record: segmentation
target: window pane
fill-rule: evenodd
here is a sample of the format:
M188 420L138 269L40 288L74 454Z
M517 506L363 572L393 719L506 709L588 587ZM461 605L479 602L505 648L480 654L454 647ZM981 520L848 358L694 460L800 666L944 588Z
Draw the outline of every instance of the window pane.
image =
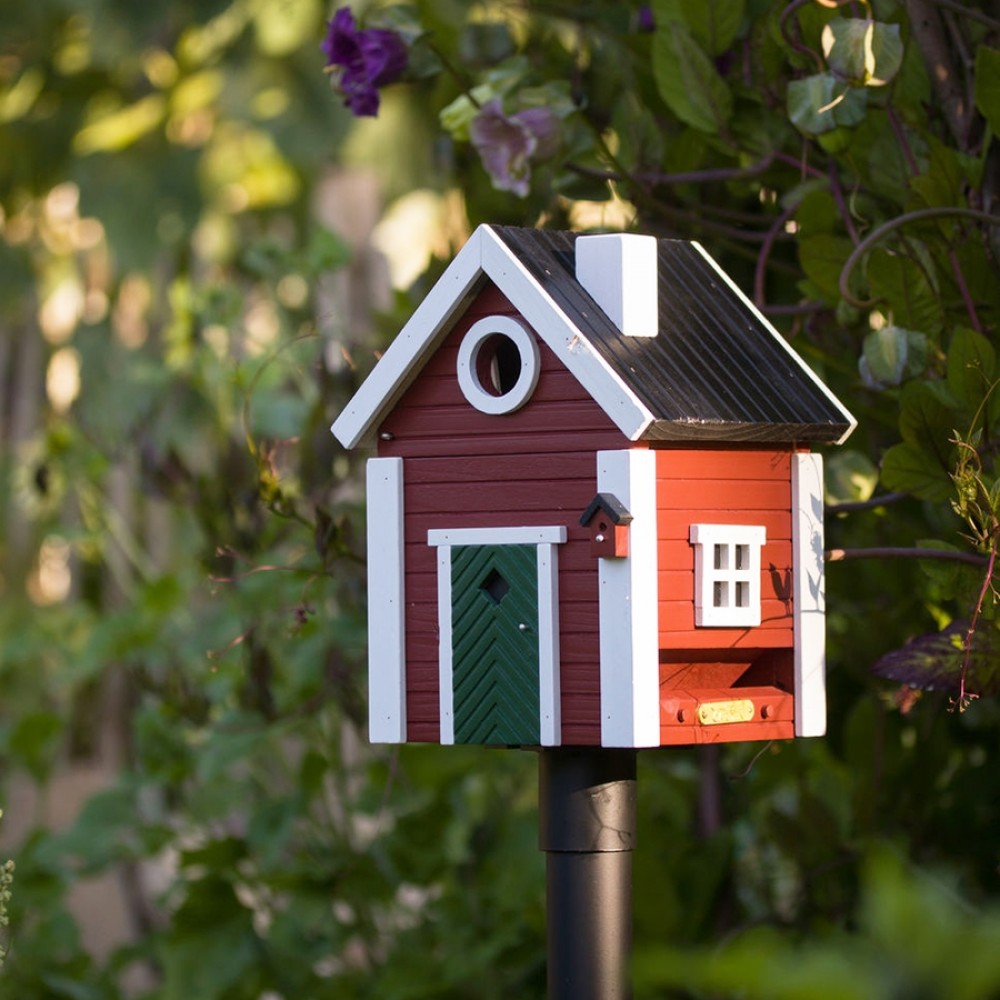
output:
M736 596L736 606L743 608L749 607L750 599L750 586L748 582L739 582L735 584Z
M717 570L728 568L728 562L729 546L724 544L714 544L713 551L714 568Z
M713 603L715 607L729 607L728 592L728 583L723 581L715 581L713 589Z
M749 546L744 544L735 545L735 569L740 570L744 570L749 568L750 563Z

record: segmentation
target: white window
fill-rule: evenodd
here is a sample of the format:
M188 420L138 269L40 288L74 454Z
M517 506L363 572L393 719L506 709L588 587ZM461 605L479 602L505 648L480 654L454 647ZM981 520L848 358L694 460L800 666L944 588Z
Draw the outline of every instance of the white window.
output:
M752 627L761 623L760 582L760 551L766 540L766 532L764 526L695 524L690 527L689 538L695 549L695 625L706 627Z

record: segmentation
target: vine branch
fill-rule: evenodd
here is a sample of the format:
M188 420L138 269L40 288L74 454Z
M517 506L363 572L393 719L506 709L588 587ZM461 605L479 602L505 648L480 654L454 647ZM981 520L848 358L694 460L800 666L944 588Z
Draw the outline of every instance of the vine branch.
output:
M991 586L996 559L996 548L994 544L990 550L987 569L974 611L965 637L962 668L960 677L958 698L953 702L953 708L957 708L960 712L965 710L971 700L977 698L979 694L971 694L966 691L966 686L972 650L972 642L987 594Z
M912 211L886 221L875 228L856 246L843 265L839 279L839 291L842 298L851 305L860 308L868 308L874 305L877 300L859 300L850 292L849 283L852 272L862 257L876 244L892 232L910 223L934 218L949 217L968 218L992 226L1000 225L1000 217L981 210L956 206L939 206Z
M848 501L827 505L825 509L828 514L850 513L867 510L903 501L909 498L909 494L901 492L894 492L877 495L862 501Z
M990 565L991 557L984 556L962 551L921 547L869 547L871 548L847 549L837 548L824 551L824 559L829 562L837 562L856 559L871 558L910 558L955 561L980 567Z

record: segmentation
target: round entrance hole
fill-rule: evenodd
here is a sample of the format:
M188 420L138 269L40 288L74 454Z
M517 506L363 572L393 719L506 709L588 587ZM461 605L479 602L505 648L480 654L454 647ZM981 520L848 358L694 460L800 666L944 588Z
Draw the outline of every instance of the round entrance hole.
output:
M517 345L508 337L502 334L495 334L486 338L478 349L476 363L476 377L481 387L491 394L498 397L506 395L515 388L521 373L521 356Z
M512 412L522 406L530 397L538 381L540 362L538 345L533 335L511 316L490 316L478 321L466 333L459 350L457 372L460 387L467 401L481 412L493 415Z

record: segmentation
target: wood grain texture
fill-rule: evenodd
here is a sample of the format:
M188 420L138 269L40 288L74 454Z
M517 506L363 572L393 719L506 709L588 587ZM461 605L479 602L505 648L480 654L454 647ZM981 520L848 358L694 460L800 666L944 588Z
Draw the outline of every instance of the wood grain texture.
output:
M472 323L489 314L516 315L514 308L493 285L485 286L378 429L392 439L379 441L379 454L404 458L406 519L405 535L408 740L438 741L438 641L437 570L434 552L427 544L427 531L442 529L544 525L566 525L568 542L558 546L562 743L597 744L600 737L598 618L596 561L590 554L590 533L577 522L596 492L595 451L602 447L620 448L629 442L541 341L541 373L533 397L518 412L491 417L474 410L462 396L455 374L459 343Z
M662 649L720 650L773 648L793 645L791 475L792 450L689 449L657 449L657 482L660 631ZM687 541L692 523L762 525L768 538L761 551L761 625L755 628L696 628L694 608L694 546Z
M661 744L676 745L788 738L794 737L794 701L792 693L793 595L791 492L792 450L698 449L657 450L658 553L660 562L659 591ZM689 541L690 525L697 524L763 525L767 540L761 550L761 625L751 628L697 628L694 621L694 547ZM703 726L696 721L698 704L751 697L754 702L752 721Z

